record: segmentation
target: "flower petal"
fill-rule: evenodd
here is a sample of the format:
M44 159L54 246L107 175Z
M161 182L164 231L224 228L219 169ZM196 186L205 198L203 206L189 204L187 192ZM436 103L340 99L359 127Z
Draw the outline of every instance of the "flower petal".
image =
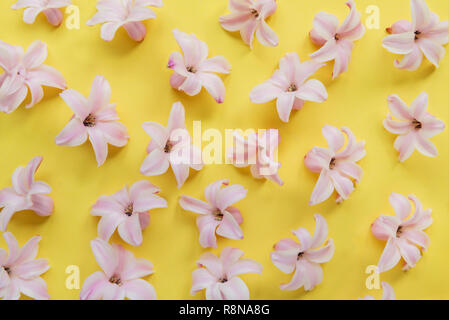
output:
M396 217L384 215L380 215L373 223L371 226L371 231L376 238L383 241L387 241L390 238L396 237L397 230L399 226L401 221Z
M383 272L387 271L391 269L398 263L401 258L401 255L398 247L396 241L398 240L395 238L389 238L382 254L378 263L378 266L379 272Z
M93 253L97 262L108 278L112 277L119 263L118 258L117 252L105 241L99 238L95 238L97 239L91 241L91 245Z
M224 73L226 74L230 72L231 66L229 62L222 56L216 56L211 58L210 58L201 63L200 67L200 71L205 72L211 72Z
M330 261L334 253L334 244L332 239L329 239L328 243L322 248L315 250L307 251L304 256L306 259L314 263L324 263Z
M331 180L329 172L327 170L323 170L321 173L310 198L309 205L315 205L324 201L330 197L334 190L334 185Z
M179 202L180 206L185 210L201 214L210 214L213 212L214 208L209 204L205 202L189 196L183 195L181 195Z
M215 74L205 72L200 74L199 77L202 85L216 101L218 103L222 103L224 102L225 94L225 88L223 82L220 77Z
M259 26L256 30L256 34L257 38L262 45L274 47L278 45L279 41L279 39L277 35L268 25L265 21L266 20L261 20Z
M322 245L327 237L328 235L328 227L327 223L325 219L322 215L318 214L314 214L314 216L316 223L314 234L311 241L310 248L316 248Z
M395 300L395 294L392 287L386 282L382 281L384 282L381 283L383 291L382 300Z
M142 279L134 279L136 280L126 281L122 287L125 292L125 296L129 299L134 300L156 300L156 292L154 288L151 284L146 281Z
M428 60L437 67L439 66L439 62L441 61L445 54L445 50L443 46L431 40L423 38L422 38L417 41L418 45Z
M293 106L295 99L295 95L291 93L281 93L278 97L276 103L277 111L280 118L283 122L288 122Z
M215 283L217 283L217 279L210 273L204 268L195 269L192 273L193 282L192 287L190 292L193 297L197 292L212 286Z
M220 210L224 210L228 207L245 198L247 194L248 190L246 189L241 185L235 184L236 185L232 185L226 186L220 190L219 191L216 197L217 206Z
M55 144L63 146L78 146L85 143L88 137L87 129L79 118L73 118L63 129L55 138Z
M249 300L249 290L247 286L243 281L243 280L238 277L235 277L220 285L220 290L222 294L224 300Z
M398 68L399 69L403 69L407 70L412 71L416 70L421 65L423 57L423 54L419 47L415 45L410 53L406 54L402 60L400 62L397 60L394 61L394 66Z
M209 215L203 216L198 216L196 221L199 232L199 239L200 245L204 248L212 247L216 248L217 246L215 233L216 229L220 222L216 220L213 216Z
M102 298L105 289L108 282L108 280L103 272L97 271L89 276L84 282L81 290L80 297L81 300L98 300Z
M223 237L236 240L240 240L243 239L243 232L237 222L231 214L225 211L223 214L223 218L221 222L215 232Z
M140 246L143 240L142 236L142 232L138 215L134 214L125 219L118 227L118 231L122 239L126 242L134 246Z
M302 100L317 102L323 102L328 99L328 94L326 89L323 84L323 83L318 80L314 79L313 79L306 81L304 84L299 87L297 93L296 92L296 97Z
M399 249L401 255L409 267L414 267L415 265L421 257L421 254L418 248L414 245L405 239L400 238L398 239L397 240L397 245Z
M38 300L48 300L50 297L47 286L46 282L41 278L39 277L40 278L30 279L28 280L16 279L19 289L22 293L31 298Z
M72 89L68 89L59 94L61 95L60 96L72 110L77 117L82 121L88 116L91 111L91 110L88 105L87 100L84 96L82 96L79 92Z
M337 30L339 23L338 18L331 14L324 12L320 12L315 15L313 22L313 29L311 33L315 35L315 37L319 41L315 44L320 44L322 45L328 40L334 37L337 32Z
M416 137L418 136L413 133L409 133L409 134L402 136L397 137L394 144L394 148L400 153L399 158L400 162L403 162L409 158L412 154L415 148L416 144Z
M406 33L393 34L388 36L383 39L382 46L389 51L393 53L400 54L408 54L412 52L414 48L415 44L415 36L414 32L404 32Z
M345 138L342 132L337 128L333 126L327 125L325 125L322 129L322 133L326 140L330 149L335 152L339 151L343 146L345 142Z
M143 175L148 176L153 176L162 174L167 171L169 166L169 162L167 157L165 153L159 149L154 149L145 159L142 164L140 171Z

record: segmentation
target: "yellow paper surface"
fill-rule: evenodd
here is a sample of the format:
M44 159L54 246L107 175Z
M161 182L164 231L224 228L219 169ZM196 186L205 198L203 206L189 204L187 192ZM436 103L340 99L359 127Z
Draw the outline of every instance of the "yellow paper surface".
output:
M395 214L387 199L390 193L415 194L426 208L432 208L434 222L427 232L431 239L429 250L411 271L403 272L400 265L381 275L381 280L391 283L398 299L449 299L449 275L448 130L432 139L439 151L439 157L429 158L416 152L404 163L399 163L393 144L395 137L383 128L382 121L388 112L386 99L389 94L397 94L409 104L424 90L429 94L429 112L449 124L449 60L447 55L436 70L426 59L418 71L411 72L394 69L393 60L399 57L386 51L381 45L387 27L399 19L410 19L409 0L356 0L357 7L362 13L363 23L370 15L365 10L371 5L379 9L380 29L367 29L364 37L356 42L348 72L331 81L332 62L314 76L326 85L330 98L322 104L307 102L302 110L293 112L289 123L281 123L274 103L254 104L248 99L251 89L270 77L284 53L296 51L303 61L317 49L308 38L314 14L323 11L335 14L342 21L349 11L343 1L327 0L314 1L279 0L277 12L267 21L279 36L279 44L276 48L265 47L256 42L252 51L242 41L239 34L225 31L218 22L219 16L229 13L226 0L164 0L164 7L155 9L158 18L146 22L148 33L144 43L134 43L122 28L111 43L100 39L100 26L89 27L84 24L96 12L94 0L73 0L80 13L80 29L68 29L65 22L58 29L49 25L42 14L32 26L22 22L22 10L14 11L9 8L15 1L8 0L0 2L0 40L27 48L36 39L48 44L48 57L45 63L60 70L70 87L87 96L95 75L105 75L112 88L112 102L116 103L119 116L128 129L131 139L125 148L110 147L107 162L97 169L94 153L89 142L80 147L58 147L53 140L70 119L72 112L53 88L46 88L43 102L28 110L22 106L11 115L0 114L0 188L10 186L11 174L17 166L26 164L33 156L42 155L45 159L35 178L51 184L55 208L52 216L43 219L31 212L16 213L8 227L22 245L34 235L42 235L38 257L49 259L51 268L44 276L52 299L79 299L79 290L68 290L66 268L72 265L79 266L81 284L87 276L100 269L91 252L90 241L96 237L98 218L90 215L90 209L100 195L108 195L141 179L147 179L162 188L162 195L168 202L168 208L152 210L150 226L144 231L143 246L131 248L115 234L110 241L122 243L139 258L146 258L153 262L156 274L146 278L155 288L159 299L204 299L203 291L192 298L189 293L196 259L206 251L218 253L228 245L245 251L245 257L259 261L264 267L262 275L248 274L241 276L249 287L251 299L355 299L368 294L381 298L381 290L369 290L366 286L366 267L377 263L385 245L370 233L370 224L381 214ZM149 138L140 125L145 121L154 121L166 125L171 105L180 100L186 108L186 126L192 134L193 121L201 120L203 130L214 128L220 130L239 128L279 128L281 137L279 156L282 167L279 172L285 186L254 179L247 169L239 169L229 165L208 165L201 171L192 173L184 186L178 191L172 170L161 176L147 178L139 173ZM367 156L359 163L365 172L362 181L347 201L336 205L334 196L318 206L308 207L308 201L318 177L304 166L303 157L314 146L327 147L320 129L326 124L349 127L359 140L366 140ZM331 261L323 265L324 280L313 291L305 293L303 289L292 292L281 291L278 285L290 281L291 275L282 274L269 260L273 244L283 238L292 237L291 230L302 226L313 232L315 225L313 213L321 213L329 223L329 236L335 241L335 254ZM225 103L217 104L205 90L195 97L173 90L168 83L172 70L166 68L170 53L180 50L172 34L174 28L195 35L208 44L210 56L223 55L232 63L232 74L223 77L226 88ZM249 189L247 197L236 205L242 211L244 239L240 241L218 238L218 248L205 250L199 245L195 214L182 210L177 201L182 193L204 200L204 187L222 177ZM426 0L430 7L443 20L448 20L449 4L447 0ZM0 247L7 248L2 237Z

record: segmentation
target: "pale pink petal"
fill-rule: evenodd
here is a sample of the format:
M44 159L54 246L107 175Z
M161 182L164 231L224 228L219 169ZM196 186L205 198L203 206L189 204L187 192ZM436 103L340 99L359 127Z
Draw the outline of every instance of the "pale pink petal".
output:
M338 35L339 35L347 40L352 41L360 39L363 35L365 30L361 22L361 16L360 12L356 10L355 4L354 0L350 0L345 4L350 8L350 12L337 31Z
M274 265L283 272L288 274L293 272L295 268L299 252L299 248L292 248L284 250L277 248L278 244L288 239L284 239L276 244L275 251L270 254L271 260ZM297 243L290 239L289 240L293 242L297 245Z
M35 81L27 81L27 84L29 88L31 96L31 101L24 107L27 108L27 109L33 107L33 106L41 101L44 95L43 89L40 85L40 83L34 80Z
M110 144L117 147L121 147L125 146L128 142L129 137L127 128L121 123L114 121L110 121L106 122L98 122L95 127L102 132L104 137L105 141Z
M50 268L49 263L47 259L34 259L36 260L27 261L13 267L15 274L22 279L26 280L30 280L40 276L40 275L44 273Z
M296 249L298 251L300 250L301 246L296 242L290 238L286 238L281 240L274 245L274 249L277 250L283 251L292 249Z
M215 283L210 286L206 288L206 292L205 297L206 295L206 300L224 300L224 298L221 293L219 283Z
M322 202L329 198L331 194L332 194L334 190L334 186L332 182L328 171L324 169L321 173L310 198L309 205L314 205Z
M197 74L189 73L184 82L180 85L178 89L185 92L188 96L193 96L197 94L201 91L202 86L202 82L200 77L199 74Z
M33 211L40 216L49 216L53 212L53 208L54 206L52 198L46 195L40 194L33 194L31 197L32 205L29 209Z
M281 284L280 287L281 290L293 291L298 289L303 286L305 282L306 272L305 266L301 263L297 262L296 265L296 269L294 274L290 282L285 284Z
M118 231L121 238L126 242L134 246L140 246L143 240L142 235L142 230L140 225L139 216L134 214L125 219L118 227Z
M17 212L15 208L13 207L5 207L0 213L0 231L5 232L10 221L13 215Z
M321 266L318 264L310 262L304 259L302 259L297 263L299 264L303 264L304 266L304 288L307 292L308 291L312 290L315 286L321 283L323 279L323 275ZM297 267L298 269L298 264Z
M419 249L414 245L407 240L405 239L401 238L397 239L397 245L399 249L401 255L409 267L414 267L415 265L421 257L421 254Z
M331 171L330 177L334 186L336 191L343 200L346 200L353 191L354 189L354 185L352 181L348 178L334 171Z
M449 41L449 22L447 19L446 21L442 21L437 23L437 25L432 28L432 29L425 32L422 36L422 37L427 38L441 45L446 45Z
M27 51L23 57L22 63L26 69L33 69L39 67L44 62L47 57L47 48L46 44L41 41L36 40L38 41L34 41L28 48Z
M199 232L199 239L200 245L204 248L212 247L216 248L217 247L215 231L220 222L210 215L204 216L198 216L196 221Z
M47 286L46 282L41 278L40 277L38 278L26 280L18 279L14 280L16 281L20 291L27 296L34 299L39 300L48 300L50 297Z
M141 166L140 171L143 175L148 176L152 176L159 175L164 173L168 170L169 164L168 157L164 152L159 149L155 149L147 156Z
M226 272L228 279L232 278L241 274L250 273L257 273L261 274L263 268L261 264L253 260L249 259L241 259L236 262L229 268L228 268Z
M229 179L221 179L223 180L218 180L212 183L205 188L205 196L206 200L212 204L212 205L217 206L216 201L218 193L222 186L225 185L225 186L229 185Z
M142 22L138 21L132 21L134 22L129 22L123 25L129 36L129 37L135 41L139 42L143 41L146 35L147 31L146 27L145 26ZM137 19L137 17L133 17L133 18L129 17L128 19ZM153 18L156 17L154 13ZM150 10L149 8L146 9Z
M95 238L97 239L91 241L91 245L93 253L98 264L105 273L108 278L112 277L119 263L117 252L105 241L99 238Z
M191 290L190 292L193 297L197 292L198 292L211 286L218 281L217 280L211 273L209 273L207 269L201 268L200 268L193 271L192 274L193 281Z
M443 46L429 39L421 38L417 41L419 47L422 51L428 60L437 67L438 67L440 62L444 56L445 54L445 50Z
M329 40L320 48L320 49L313 53L309 55L311 58L317 60L315 61L324 62L329 61L335 59L335 58L337 51L337 44L336 40L333 38Z
M274 47L278 45L279 41L279 39L277 35L268 25L265 21L266 20L261 20L259 26L256 30L256 34L257 38L262 45Z
M114 214L103 215L98 223L97 228L98 236L104 240L108 242L110 238L119 225L127 218L125 216L121 214L116 213Z
M146 192L148 193L143 193L140 197L134 200L134 211L137 212L143 212L154 209L159 208L163 208L167 207L167 203L166 200L156 195Z
M148 181L146 180L142 180L135 183L130 187L129 192L130 198L133 202L134 201L143 193L157 193L161 191L160 188L154 185Z
M415 45L412 51L404 56L401 61L395 60L394 63L395 67L399 68L400 69L405 69L411 71L417 70L420 65L421 65L423 57L423 53L417 45Z
M229 10L234 11L247 11L253 4L254 3L250 0L229 0L228 4Z
M415 30L419 30L428 26L431 20L431 13L429 9L429 8L424 0L411 0L411 8L413 25L412 29Z
M109 107L109 103L111 95L111 88L108 81L106 80L104 76L99 76L99 75L94 78L88 100L88 104L91 108L91 112L95 112L105 108Z
M37 8L29 7L24 10L23 19L24 22L28 24L32 24L35 22L36 18L42 11L42 9L41 8Z
M200 71L205 72L211 72L224 73L226 74L230 72L231 66L229 62L222 56L216 56L211 58L210 58L201 63L200 67Z
M245 283L239 277L235 277L231 279L220 285L220 290L222 294L224 300L249 300L249 290Z
M299 86L303 83L310 77L314 74L321 68L326 65L323 63L319 63L313 60L309 60L302 63L295 65L295 70L294 77L295 81ZM298 56L298 60L299 62L299 58Z
M125 296L125 290L120 286L107 282L106 285L103 296L103 300L124 300Z
M382 300L395 300L395 294L393 289L388 283L383 281L381 284L382 286L383 292L382 296Z
M179 202L180 206L185 210L201 214L210 214L213 212L214 208L209 204L205 202L186 195L181 195Z
M327 149L318 147L314 147L312 150L307 153L305 157L304 162L307 168L311 171L316 173L320 173L321 172L323 168L329 168L329 166L331 159L333 155L331 151Z
M310 248L316 248L322 245L327 237L328 235L328 227L327 223L325 219L322 215L318 214L314 214L314 216L316 223L314 234L312 238L312 240L310 244Z
M230 213L238 224L240 224L244 221L243 220L240 210L234 207L229 207L225 210Z
M215 232L223 237L236 240L240 240L243 239L243 233L239 225L232 215L229 213L225 211L223 214L223 218L221 222Z
M80 297L81 300L98 300L102 298L105 289L108 282L108 280L103 272L97 271L89 276L84 282L81 290Z
M216 101L218 103L222 103L224 102L225 94L225 89L224 84L220 77L215 74L209 73L200 73L199 77L201 84L209 93Z
M17 109L20 106L27 96L28 90L26 86L22 86L22 87L15 92L15 93L5 96L0 96L0 111L6 113L11 113Z
M15 263L18 259L19 258L21 253L20 250L18 243L15 237L10 232L6 232L2 234L8 247L9 253L8 260L7 258L6 265L11 265ZM34 248L29 240L30 243L29 248L33 248L37 255L37 249ZM30 259L34 259L35 255L30 258ZM33 243L36 237L33 238Z
M254 35L258 24L257 20L253 19L249 19L246 23L242 29L240 29L240 33L243 40L252 50L253 45Z
M434 144L428 139L424 137L420 134L419 133L415 135L415 141L414 139L416 149L421 153L429 157L435 157L439 154Z
M353 47L353 43L350 41L343 39L338 41L338 44L336 50L335 61L333 71L333 79L337 78L340 74L346 72L348 69Z
M14 46L0 40L0 67L6 71L11 71L19 62L23 54L23 48L19 46Z
M393 24L391 28L386 28L386 31L391 34L391 33L395 34L399 33L403 33L413 31L412 28L412 24L410 21L406 20L399 20Z
M388 103L388 107L393 116L401 120L414 120L411 111L405 103L398 95L394 94L395 95L390 95L387 99Z
M183 83L185 79L188 75L188 70L187 72L186 66L184 62L184 58L182 57L181 53L177 52L174 52L170 55L167 67L174 70L179 77L182 77L183 81L179 81L179 82L179 84L173 85L173 84L178 82L178 81L174 81L172 85L173 88L177 88Z
M292 232L298 239L301 245L301 251L305 251L311 248L312 240L312 238L308 230L304 228L298 228L297 230L293 230Z
M63 20L63 14L60 9L55 8L51 8L43 11L46 17L48 22L54 26L60 26Z
M175 176L177 183L178 190L183 184L184 184L187 179L189 175L189 165L183 164L177 164L172 161L170 162L172 170Z
M145 122L142 126L146 133L157 143L160 148L164 148L169 137L169 133L167 129L158 123L154 122Z
M337 128L333 126L327 125L325 125L322 129L322 133L326 140L330 149L335 152L339 151L343 146L345 142L345 138L342 132Z
M141 21L149 19L153 19L157 17L156 16L155 12L151 9L145 6L140 6L136 4L134 4L134 5L129 12L127 19L129 21Z
M277 111L280 118L283 122L288 122L289 120L290 114L293 108L293 106L295 99L295 95L292 93L281 93L278 97L276 103Z
M86 142L88 137L87 128L84 126L82 121L78 118L73 118L63 129L55 138L55 144L63 146L78 146Z
M332 239L329 239L328 243L322 248L321 248L317 250L310 250L305 253L304 256L306 259L314 263L319 263L317 264L328 262L332 257L333 256L335 247Z
M219 17L219 21L221 25L225 30L230 31L237 31L243 28L245 24L248 20L252 18L252 15L248 9L247 11L239 12L235 12L222 16Z
M376 238L380 240L386 241L390 238L396 237L397 230L401 221L396 217L389 216L385 215L381 215L375 220L371 226L371 231Z
M195 35L190 35L180 31L177 29L173 29L173 34L184 55L184 58L186 66L196 67L198 64L206 59L208 55L208 50L207 45L203 42L197 39Z
M88 128L88 131L89 139L91 143L95 153L96 159L98 166L101 166L105 161L107 157L108 152L108 148L106 140L102 132L102 131L95 127L91 127L93 128Z
M423 251L427 250L428 247L430 243L430 239L428 235L422 231L410 229L405 229L405 230L401 232L401 238L403 238L416 245L420 246L423 250Z
M243 187L242 185L236 185L238 184L234 185L226 186L220 190L219 191L216 197L216 202L217 206L220 210L224 210L228 207L245 198L247 194L248 190Z
M59 94L61 95L60 96L72 110L77 117L82 121L87 117L92 110L88 107L87 99L78 92L72 89L68 89Z
M317 102L323 102L328 99L328 94L326 89L322 83L318 80L314 79L313 79L306 81L304 84L299 87L297 91L295 96L300 99L303 100Z
M408 32L389 35L383 39L382 46L392 53L401 54L407 54L411 53L415 45L415 36L414 32Z
M393 208L394 208L396 215L399 219L404 220L409 216L412 210L412 208L409 200L404 196L400 194L396 193L392 193L389 197L389 201Z
M363 171L360 166L355 163L351 162L337 162L336 167L335 165L335 170L337 170L341 173L350 178L354 179L356 183L360 183L361 179L363 175Z
M207 253L202 254L198 260L197 259L196 263L199 267L203 267L203 266L213 275L218 278L220 278L223 274L223 268L221 260L216 256L209 252L205 252Z
M310 34L313 42L318 45L324 45L325 42L334 37L337 32L337 30L339 23L338 18L331 14L324 12L320 12L316 14L313 20L313 29Z
M416 144L416 135L413 133L409 133L408 135L402 136L397 137L394 144L394 148L400 153L399 158L400 161L403 162L409 158L413 152L415 148Z
M146 281L142 279L134 279L136 280L126 281L122 287L125 292L125 296L129 299L134 300L156 300L156 293L154 288L151 284Z
M388 114L386 119L383 120L383 125L387 131L388 130L391 133L395 134L402 135L409 133L413 128L412 123L410 122L401 121L393 120L390 114Z
M123 280L127 281L136 279L147 276L154 273L154 269L152 263L146 259L136 259L133 254L129 251L124 249L122 246L117 247L120 248L122 264L123 264L122 269L120 273Z
M121 22L107 22L103 24L101 28L101 38L106 41L112 41L118 29L119 28L123 25L122 24Z
M420 120L422 127L419 133L422 137L426 138L430 138L438 134L444 130L445 126L444 122L432 116L428 115L427 115L421 120Z
M382 254L378 263L378 266L379 272L383 272L387 271L391 269L398 263L401 258L401 254L397 245L397 239L395 238L389 238Z

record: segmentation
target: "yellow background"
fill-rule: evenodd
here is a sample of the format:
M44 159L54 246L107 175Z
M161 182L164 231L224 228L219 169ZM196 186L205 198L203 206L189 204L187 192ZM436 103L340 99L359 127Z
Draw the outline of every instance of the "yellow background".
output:
M429 112L449 124L448 104L449 59L447 55L436 70L426 59L418 71L411 72L395 69L392 61L397 57L381 47L385 27L400 19L410 19L410 0L356 0L364 22L368 15L364 12L370 4L380 8L380 30L367 30L364 37L356 43L348 72L331 82L332 62L313 76L326 84L330 99L321 104L307 102L303 110L292 113L290 123L284 124L279 119L273 102L261 105L250 103L249 93L253 87L269 78L286 52L297 51L302 61L317 49L308 38L314 14L322 10L337 15L341 22L349 11L342 0L278 0L278 9L268 22L280 38L276 48L265 47L256 42L252 51L243 42L238 33L230 33L221 28L217 18L227 13L227 0L164 0L164 7L155 9L158 18L146 22L148 33L144 43L134 43L122 28L111 43L100 40L100 26L89 27L84 24L96 12L94 0L73 0L80 7L81 30L68 30L64 24L59 28L51 27L41 15L33 26L22 22L22 12L9 9L14 0L0 2L0 40L26 47L35 39L48 43L48 58L45 63L61 71L70 87L87 96L95 75L105 75L112 88L112 102L117 103L117 110L131 137L128 145L121 149L110 147L107 162L98 169L91 145L87 143L80 147L59 147L53 140L73 114L54 88L46 88L44 100L29 111L21 107L11 115L0 114L0 187L10 186L11 174L17 166L26 164L33 156L44 155L44 161L36 177L51 184L56 209L51 217L43 218L27 211L15 214L8 228L22 244L37 233L43 236L38 256L49 259L52 268L44 275L52 299L79 299L79 290L68 290L65 285L67 265L79 265L81 272L81 284L87 276L99 269L90 248L90 241L96 237L98 218L90 215L90 209L100 195L114 193L124 186L146 178L139 173L149 138L140 125L150 120L166 124L172 104L180 100L186 108L186 124L191 133L193 120L202 120L202 129L217 128L223 132L227 128L279 128L282 141L279 148L280 174L285 186L253 179L248 170L236 168L230 165L208 165L201 172L191 174L185 185L178 191L172 172L147 179L162 188L162 196L168 201L169 207L152 211L150 225L144 232L144 243L139 247L124 246L140 258L146 258L154 263L156 273L146 279L155 286L159 299L190 299L191 275L197 258L206 251L199 245L194 213L183 211L178 204L179 195L185 194L203 199L204 188L216 179L227 178L250 189L247 197L236 205L243 213L244 240L238 241L219 238L216 253L226 246L241 248L247 257L258 261L264 266L263 275L247 274L242 277L249 286L251 299L354 299L370 294L380 299L382 290L367 290L365 268L377 263L385 244L371 234L370 225L381 213L394 214L387 200L390 193L416 194L426 208L433 208L434 224L426 231L431 239L430 249L410 272L401 272L400 265L381 275L381 280L390 282L399 299L449 299L449 204L448 129L432 139L441 155L431 159L416 152L402 165L393 146L394 136L383 129L382 122L388 112L386 100L388 95L396 93L409 104L423 91L429 92ZM322 204L310 208L307 203L318 177L306 169L302 158L314 146L327 146L320 129L326 124L350 127L359 140L366 140L367 155L360 163L365 175L348 201L338 206L332 198ZM315 225L313 213L322 213L329 223L329 236L335 240L334 259L323 265L324 281L312 291L281 291L278 285L289 281L292 275L284 274L271 263L269 256L275 242L291 235L290 230L303 226L313 232ZM181 51L170 32L175 28L194 34L209 45L210 56L223 55L232 63L232 73L223 78L226 88L225 103L218 105L204 89L198 96L190 97L171 88L168 81L172 71L166 67L170 52ZM431 10L439 14L442 20L448 20L449 4L448 0L427 0ZM111 241L123 243L116 233ZM204 299L204 292L197 294L194 299ZM6 247L2 237L0 247Z

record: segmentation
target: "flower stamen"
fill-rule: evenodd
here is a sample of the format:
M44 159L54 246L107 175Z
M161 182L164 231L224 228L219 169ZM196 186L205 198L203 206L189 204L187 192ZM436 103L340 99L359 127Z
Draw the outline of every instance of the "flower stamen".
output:
M9 276L11 272L11 269L8 267L4 266L3 268L7 273Z
M292 92L297 91L297 86L295 84L291 84L289 88L288 89L289 92Z
M337 34L336 35L335 33L334 38L337 42L340 38L341 37Z
M417 40L420 38L418 37L421 33L421 32L417 30L413 33L415 34L415 38L413 39Z
M125 208L125 212L124 212L127 216L131 216L133 213L133 203L131 203Z
M173 145L170 141L167 141L167 142L164 148L164 152L166 153L170 153L172 149Z
M119 286L122 284L121 279L117 276L112 276L109 280L109 282L115 284Z
M95 125L95 120L96 120L94 116L91 114L90 114L84 119L83 124L86 127L94 127Z
M223 214L218 208L213 214L213 215L215 218L215 220L220 221L222 221L224 215Z
M337 158L333 157L330 162L329 165L329 169L333 169L335 167L336 163L336 159Z
M399 226L396 232L396 237L399 237L402 233L402 226Z
M192 73L196 73L197 71L195 67L191 66L187 66L186 68L188 72Z
M412 125L413 125L415 129L421 129L422 127L422 123L419 121L415 119L412 121Z
M256 10L255 9L251 9L251 11L250 11L252 15L256 18L260 17L259 16L259 12Z
M229 280L225 277L221 278L218 280L220 283L224 283L228 281Z
M298 260L303 256L304 252L299 252L297 256L297 260Z

